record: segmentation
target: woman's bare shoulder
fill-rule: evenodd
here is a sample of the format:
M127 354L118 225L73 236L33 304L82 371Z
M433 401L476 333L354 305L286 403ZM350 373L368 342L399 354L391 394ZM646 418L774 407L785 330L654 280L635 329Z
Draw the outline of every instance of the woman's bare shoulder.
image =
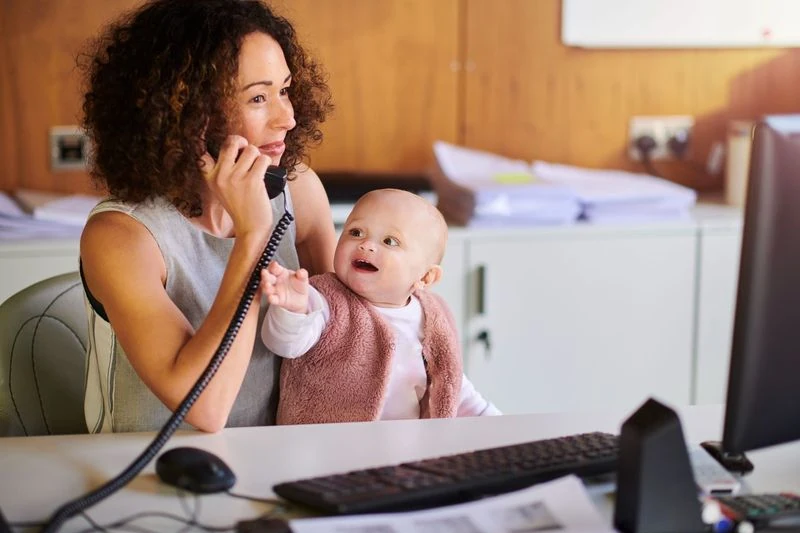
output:
M165 274L165 266L155 239L141 223L125 213L116 211L95 213L86 223L80 239L80 257L87 280L92 285L105 284L104 280L116 280L138 270L137 275L151 275L163 278ZM102 288L98 287L99 292L103 292Z

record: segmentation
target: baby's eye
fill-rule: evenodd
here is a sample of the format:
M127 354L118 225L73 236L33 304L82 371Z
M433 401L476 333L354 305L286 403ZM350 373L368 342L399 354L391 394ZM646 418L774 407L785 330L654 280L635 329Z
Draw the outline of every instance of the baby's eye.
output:
M396 239L392 237L385 237L383 241L384 244L388 246L398 246L400 242Z
M349 230L349 235L352 237L362 237L363 233L360 229L356 228L353 228Z

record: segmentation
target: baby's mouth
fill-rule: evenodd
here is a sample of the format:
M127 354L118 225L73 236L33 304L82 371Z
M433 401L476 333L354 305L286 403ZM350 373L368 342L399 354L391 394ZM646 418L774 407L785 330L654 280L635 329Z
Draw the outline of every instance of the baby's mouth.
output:
M371 263L365 260L361 260L357 259L352 262L352 265L356 270L368 272L377 272L379 269Z

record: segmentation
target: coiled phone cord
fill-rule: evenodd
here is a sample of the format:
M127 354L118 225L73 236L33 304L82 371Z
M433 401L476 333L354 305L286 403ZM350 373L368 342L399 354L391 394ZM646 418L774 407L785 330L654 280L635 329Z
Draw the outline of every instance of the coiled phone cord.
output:
M103 485L80 498L66 503L56 510L41 531L47 533L57 531L65 521L108 497L131 481L150 461L166 443L179 427L189 410L214 376L233 343L258 289L262 269L270 263L286 231L294 218L288 209L285 193L284 194L284 213L278 222L256 266L251 274L237 308L218 348L204 371L194 385L150 444L125 470Z

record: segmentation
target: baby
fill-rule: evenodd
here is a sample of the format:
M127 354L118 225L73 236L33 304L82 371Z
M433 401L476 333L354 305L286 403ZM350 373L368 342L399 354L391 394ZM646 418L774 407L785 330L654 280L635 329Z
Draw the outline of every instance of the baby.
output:
M447 226L439 211L422 197L395 188L370 191L358 200L346 222L334 255L334 272L309 278L304 268L293 272L273 262L262 273L262 288L270 305L261 329L262 340L272 352L288 359L282 363L277 423L292 424L489 415L502 414L495 406L483 398L463 374L460 345L453 316L440 296L425 290L441 279L441 265L447 239Z

